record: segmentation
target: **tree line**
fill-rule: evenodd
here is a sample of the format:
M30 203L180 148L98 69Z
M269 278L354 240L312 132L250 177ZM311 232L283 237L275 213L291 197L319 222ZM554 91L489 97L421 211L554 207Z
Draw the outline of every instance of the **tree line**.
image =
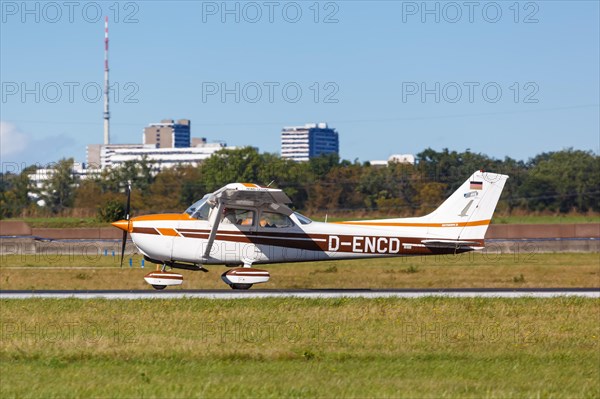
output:
M132 182L132 213L180 212L205 194L232 182L251 182L283 189L292 200L294 208L309 215L345 217L380 216L417 216L433 210L475 171L481 169L510 175L496 212L504 215L538 213L579 213L600 212L600 157L591 152L571 149L540 154L526 161L515 160L511 158L495 159L479 153L426 149L416 155L416 164L389 163L387 167L342 160L336 155L322 156L303 163L283 159L276 154L260 153L253 147L232 150L223 149L196 167L180 166L156 172L147 161L126 163L120 168L104 170L98 174L79 181L72 171L73 159L63 159L57 162L53 173L39 189L32 184L29 174L36 173L36 166L28 167L19 174L3 173L0 180L0 218L31 216L96 216L106 222L122 217L124 210L126 182Z

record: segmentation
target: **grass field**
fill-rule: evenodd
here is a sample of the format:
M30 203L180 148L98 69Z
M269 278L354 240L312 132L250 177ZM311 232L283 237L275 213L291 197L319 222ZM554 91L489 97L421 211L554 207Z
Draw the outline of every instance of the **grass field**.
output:
M275 289L294 288L378 288L509 287L600 287L600 256L596 253L562 253L540 254L525 251L519 254L503 255L476 253L440 256L298 263L257 266L269 270L272 278L268 283L254 287ZM142 269L140 256L133 256L131 268L126 258L123 269L119 268L118 256L114 256L89 257L68 255L0 255L0 289L77 289L81 290L102 289L148 289L142 277L154 269L154 265L149 263ZM229 288L220 280L220 275L228 269L223 266L208 266L210 273L181 271L184 275L184 285L172 289L202 289Z
M79 397L426 397L515 398L519 397L596 398L600 395L599 300L576 298L533 299L424 298L420 299L362 299L136 300L132 301L84 300L5 300L0 302L1 339L0 358L0 396L4 398Z
M549 224L572 223L600 223L600 216L580 215L526 215L524 216L497 216L493 218L492 223L495 224Z
M517 216L495 216L492 223L497 224L535 224L546 223L550 224L563 223L600 223L600 215L579 215L567 214L565 215L539 215ZM16 218L7 220L14 220L25 221L31 228L66 228L89 227L110 227L108 223L99 221L95 218L61 217L41 217L39 218ZM362 219L351 216L346 217L330 217L327 219L331 222L346 220L355 220ZM323 222L323 218L315 217L314 220Z

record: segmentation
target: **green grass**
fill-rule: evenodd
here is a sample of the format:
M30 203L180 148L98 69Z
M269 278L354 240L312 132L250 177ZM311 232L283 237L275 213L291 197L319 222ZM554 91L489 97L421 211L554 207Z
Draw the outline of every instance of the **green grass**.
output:
M539 215L517 216L497 216L492 219L492 224L552 224L575 223L600 223L600 215L591 216L593 215L572 215Z
M494 398L539 397L592 398L600 396L599 300L576 298L532 299L433 298L411 299L287 299L214 300L139 300L135 301L83 300L5 300L0 303L1 338L0 355L0 396L5 397L427 397L487 397Z
M531 248L525 248L522 252L506 255L478 253L470 253L458 255L395 258L278 264L257 266L269 271L272 280L255 288L283 289L296 288L433 288L496 287L515 288L538 287L600 287L600 260L597 253L537 253ZM118 250L115 256L88 256L76 256L69 253L58 255L49 250L47 254L33 255L0 255L0 289L75 289L82 290L105 289L149 289L142 276L154 270L154 265L146 262L146 267L142 269L140 255L133 257L133 267L129 267L129 258L125 259L123 268L119 268ZM185 276L183 285L168 290L185 289L227 289L219 276L228 268L208 265L209 273L177 270Z

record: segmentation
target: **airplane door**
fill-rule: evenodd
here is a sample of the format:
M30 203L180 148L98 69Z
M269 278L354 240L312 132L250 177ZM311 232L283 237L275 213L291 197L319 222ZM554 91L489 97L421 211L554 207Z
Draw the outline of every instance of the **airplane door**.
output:
M210 251L216 253L223 261L235 263L255 260L256 247L252 240L256 230L256 221L257 213L256 209L226 207L222 210L221 221L219 225L217 237L223 238L218 244L216 251Z
M257 235L262 236L269 237L271 242L275 242L279 239L286 243L282 246L280 242L276 244L270 244L267 253L269 260L274 261L285 261L293 259L302 259L303 255L304 245L311 245L306 242L304 238L298 236L296 241L289 238L291 233L297 235L303 233L287 215L281 213L266 211L261 211L260 218L257 228ZM304 244L299 246L299 243Z

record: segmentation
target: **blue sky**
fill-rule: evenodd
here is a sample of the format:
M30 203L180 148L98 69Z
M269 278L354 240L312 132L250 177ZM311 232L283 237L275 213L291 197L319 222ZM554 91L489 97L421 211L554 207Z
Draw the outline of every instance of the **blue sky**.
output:
M73 2L72 9L62 3L27 2L2 1L0 51L2 144L4 171L14 164L48 163L67 156L85 162L85 144L102 142L102 99L95 91L103 82L103 15L109 15L111 82L120 94L111 101L111 136L114 143L140 142L143 127L165 118L191 118L193 136L225 141L232 146L254 145L262 151L279 152L279 130L284 126L326 121L340 132L341 157L352 160L385 159L393 153L417 153L427 147L463 151L468 149L495 157L525 159L542 152L568 148L600 151L599 2L593 1L483 2L414 2L389 1L287 2L204 2L197 1Z

